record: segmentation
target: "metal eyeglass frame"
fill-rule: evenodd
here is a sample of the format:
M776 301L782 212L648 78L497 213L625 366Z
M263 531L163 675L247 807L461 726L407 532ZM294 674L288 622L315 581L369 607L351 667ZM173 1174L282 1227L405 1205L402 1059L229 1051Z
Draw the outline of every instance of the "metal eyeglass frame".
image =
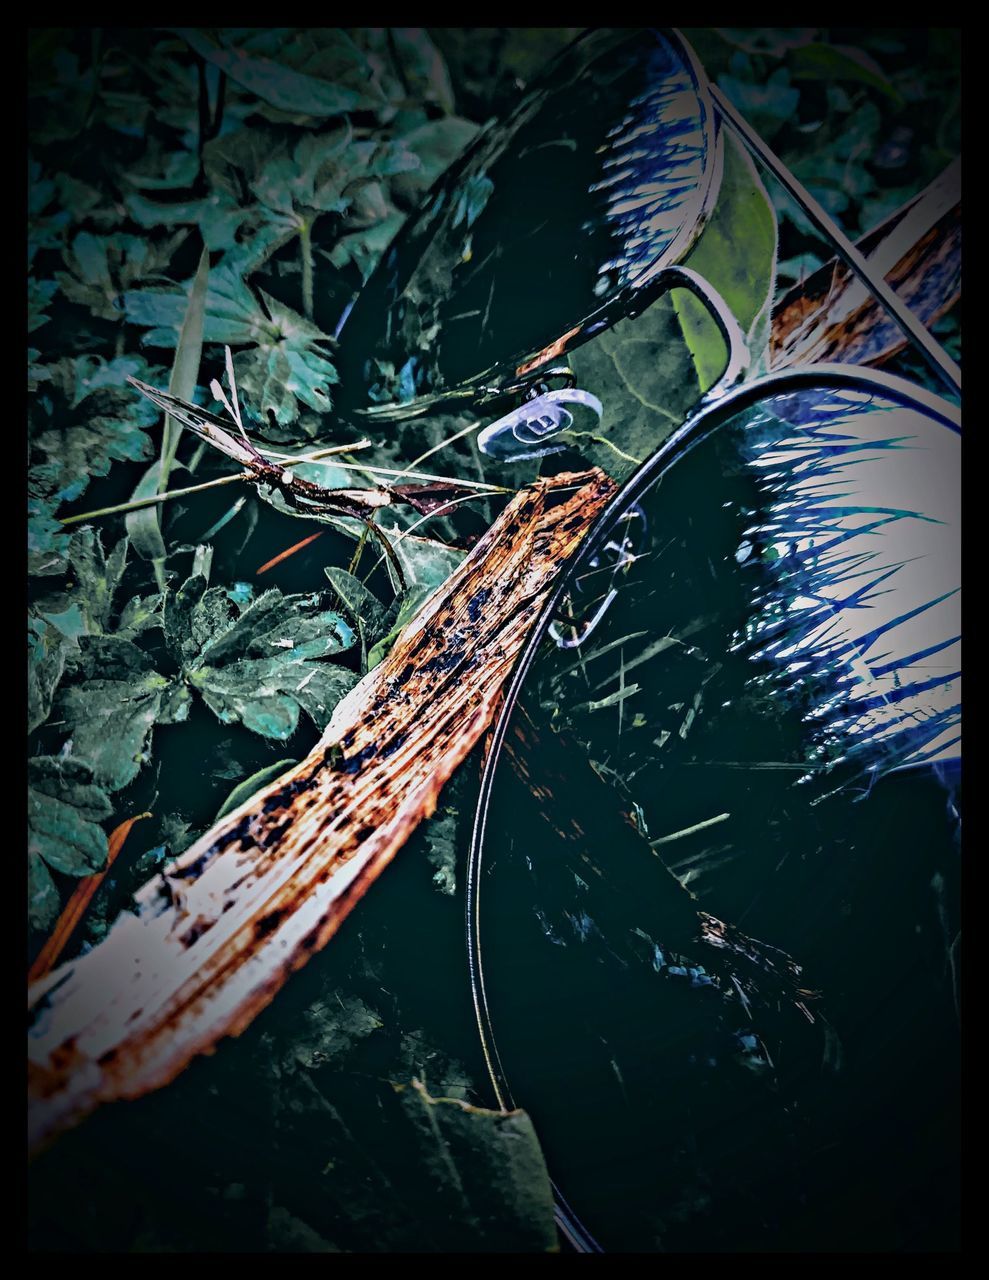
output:
M960 411L955 405L903 379L853 365L821 364L767 374L744 385L735 385L748 367L749 355L736 320L719 294L700 276L665 259L649 272L648 304L670 288L687 288L704 303L726 342L729 360L721 378L699 401L683 425L628 478L592 526L578 555L560 574L513 668L497 721L491 731L480 784L468 857L466 895L466 938L472 995L483 1055L498 1105L507 1111L517 1106L499 1055L484 982L480 928L481 872L487 824L496 773L511 719L522 688L545 637L550 634L572 579L605 545L632 508L673 464L742 411L774 395L814 387L861 390L887 395L914 408L952 430L960 431ZM961 395L961 370L844 235L829 216L705 76L691 48L678 32L670 32L694 67L700 87L716 105L717 114L756 159L775 176L854 274L862 281L952 395ZM562 1236L578 1252L604 1252L553 1182L556 1224ZM582 643L603 615L615 592L611 588L580 638L567 647ZM614 572L621 572L624 560L619 554Z

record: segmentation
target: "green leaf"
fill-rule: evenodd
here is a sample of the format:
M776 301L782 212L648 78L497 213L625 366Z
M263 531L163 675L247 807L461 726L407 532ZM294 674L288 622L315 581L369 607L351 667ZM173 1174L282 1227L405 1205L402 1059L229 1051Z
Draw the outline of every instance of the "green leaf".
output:
M496 1248L508 1229L513 1249L523 1252L552 1252L558 1248L552 1189L544 1158L531 1120L524 1111L500 1112L476 1107L457 1100L432 1098L417 1080L400 1095L405 1116L416 1132L419 1147L418 1174L436 1201L444 1204L447 1216L456 1222L470 1248L480 1250Z
M238 353L234 362L239 386L253 416L263 423L271 412L280 425L287 425L298 416L298 401L319 412L326 412L331 406L329 387L338 382L337 371L318 344L330 341L315 325L262 291L261 295L271 318L267 333L252 351Z
M217 812L215 821L218 821L247 801L253 795L297 763L294 759L283 759L261 769L235 786Z
M621 321L570 354L570 362L580 385L592 387L603 404L603 416L591 433L570 433L584 457L616 478L623 478L658 447L683 421L698 398L697 374L670 295L658 298L641 316Z
M172 202L156 201L138 192L127 194L126 204L131 217L141 226L154 231L161 227L189 225L197 227L208 250L212 252L230 251L236 247L238 230L250 217L250 210L242 207L222 192L215 192L200 199Z
M67 647L65 635L50 621L36 617L29 617L28 636L28 733L32 732L46 720L50 712L52 701L64 670Z
M154 378L157 372L140 357L121 357L109 362L96 357L65 358L48 367L50 394L35 399L31 424L32 467L29 482L32 496L47 499L54 509L62 502L74 500L84 492L93 476L106 476L113 461L138 461L151 456L151 445L145 430L155 419L122 384L127 374Z
M775 265L778 237L775 213L751 159L730 135L725 136L724 174L716 207L701 236L683 263L706 279L722 297L749 339L752 364L758 368L768 343L770 311L775 288ZM673 293L673 302L685 339L693 357L700 391L707 391L724 371L726 360L725 343L700 300L679 289Z
M434 540L412 534L400 537L401 529L384 530L391 540L408 588L418 586L426 588L428 595L445 581L464 559L465 552ZM425 599L425 594L419 604Z
M278 424L285 426L297 420L300 403L322 414L331 408L330 388L339 378L328 354L330 339L320 329L295 311L262 292L263 307L237 273L226 267L214 271L206 297L203 335L205 341L250 347L233 357L244 413L265 428L268 424L268 413L273 413ZM144 341L168 346L180 298L174 291L142 290L124 295L128 316L136 324L155 326Z
M238 721L263 736L283 741L295 731L301 707L322 731L339 699L357 682L353 672L323 661L351 647L355 636L337 612L321 610L318 596L283 596L277 589L269 590L238 614L224 588L205 589L205 579L197 578L186 583L165 615L166 637L183 664L184 677L223 723Z
M731 73L720 75L717 82L721 89L750 125L769 142L784 125L795 116L800 98L800 89L792 86L789 69L781 65L767 77L757 77L750 58L744 52L736 52L731 61Z
M332 264L341 269L351 262L360 270L363 282L367 280L386 249L405 220L405 215L395 210L369 228L341 236L327 256Z
M31 758L28 763L28 785L29 859L40 858L56 871L75 876L89 875L101 869L107 857L107 836L99 824L111 816L113 808L103 789L94 783L93 771L85 762L71 758L44 756ZM50 907L50 893L40 872L35 869L41 896L41 910Z
M63 683L56 698L55 718L65 721L67 734L71 739L71 758L89 763L96 781L112 792L132 782L146 759L151 731L159 715L162 697L170 682L153 669L151 659L130 641L118 637L88 635L80 637L78 654L71 659L72 683Z
M428 122L404 135L402 140L406 148L417 156L420 163L416 169L404 175L392 186L407 195L424 193L477 136L479 128L475 123L457 116L450 115L441 119Z
M294 71L281 63L264 56L247 56L242 49L219 47L198 29L173 28L201 56L226 73L231 79L274 107L295 115L299 113L320 118L340 115L374 103L361 93Z
M791 57L793 79L840 80L862 83L877 89L888 97L900 108L903 104L902 95L890 81L874 59L860 48L820 43L812 43L796 49Z
M45 310L48 304L58 290L58 283L54 281L39 281L30 276L28 283L28 332L33 332L49 321L49 317Z
M581 385L593 386L605 409L598 425L589 433L570 433L585 457L619 479L625 476L683 422L701 395L725 369L726 346L704 307L686 291L676 290L655 302L641 316L622 321L572 353L569 359ZM777 230L774 212L751 163L734 141L726 137L724 176L717 205L708 223L686 261L720 292L748 336L754 365L766 347L773 291ZM739 243L746 244L746 253L738 253Z
M718 35L731 44L750 53L781 57L789 50L798 49L812 41L818 32L818 28L716 28ZM693 38L690 29L687 29L688 38Z
M367 670L373 669L383 660L408 623L433 592L435 585L418 583L408 588L395 603L398 609L391 611L394 615L393 624L386 634L374 644L367 657Z
M163 597L160 592L144 596L136 595L125 605L114 629L114 634L120 637L132 640L149 629L161 625L161 612Z
M460 843L458 826L459 810L445 803L437 814L426 826L424 831L428 859L435 869L432 879L433 884L442 893L453 896L456 891L456 872Z
M340 600L342 606L355 625L362 625L369 637L377 635L386 627L386 609L372 592L357 577L337 566L325 566L324 572Z
M48 932L57 920L60 907L60 898L52 876L40 855L36 850L30 848L28 856L27 898L28 920L31 927L39 931Z
M89 308L92 314L104 319L117 320L124 318L119 295L141 280L157 276L164 272L179 246L189 233L182 231L157 244L151 239L118 233L104 238L84 231L78 234L64 257L68 271L55 273L63 293L71 301Z
M303 1015L303 1028L293 1036L289 1057L293 1064L308 1070L313 1070L338 1061L346 1056L354 1047L384 1026L382 1019L360 997L335 995L327 999L318 999L306 1008Z
M71 600L80 611L84 621L85 634L102 634L109 631L114 597L126 568L127 538L122 536L108 557L104 552L101 536L92 526L85 526L72 533L67 553L67 560L73 577L66 598Z
M209 276L209 252L204 246L189 293L187 306L179 335L168 390L171 395L190 401L194 396L202 354L205 310ZM159 588L164 589L164 563L167 552L161 533L161 511L157 504L129 513L126 517L127 532L138 554L152 561ZM159 460L145 473L131 497L134 501L166 490L181 430L181 426L166 414Z
M153 506L128 513L125 517L125 525L130 543L141 558L151 561L155 566L163 565L168 552L162 536L157 507ZM163 491L162 482L162 464L159 458L148 469L141 478L131 495L132 502L152 497ZM159 577L159 587L164 588L163 578ZM156 566L156 577L161 571Z
M336 566L326 566L324 571L340 600L345 611L351 619L361 640L362 658L362 671L370 670L369 650L388 628L388 612L375 595L355 576Z

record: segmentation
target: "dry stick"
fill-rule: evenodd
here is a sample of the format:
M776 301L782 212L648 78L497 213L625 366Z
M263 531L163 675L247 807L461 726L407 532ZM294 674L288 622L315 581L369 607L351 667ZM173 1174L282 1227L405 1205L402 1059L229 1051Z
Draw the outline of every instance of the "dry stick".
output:
M98 517L132 511L177 497L181 497L218 487L238 481L250 481L256 478L251 471L241 471L217 478L194 486L162 492L143 499L136 499L120 504L90 511L62 519L58 522L65 525L81 522ZM328 447L311 454L292 457L286 455L282 465L290 467L316 461L342 451L351 451L372 446L372 441L364 440L356 444ZM202 441L204 448L207 441Z
M616 488L611 480L597 470L538 481L517 494L459 567L418 612L386 658L341 701L318 745L305 760L228 815L135 896L140 913L121 915L103 942L33 985L29 992L29 1124L32 1147L39 1148L105 1101L140 1096L173 1080L198 1053L209 1052L223 1036L240 1033L272 999L288 977L328 940L419 823L434 811L441 788L491 723L504 681L558 577Z

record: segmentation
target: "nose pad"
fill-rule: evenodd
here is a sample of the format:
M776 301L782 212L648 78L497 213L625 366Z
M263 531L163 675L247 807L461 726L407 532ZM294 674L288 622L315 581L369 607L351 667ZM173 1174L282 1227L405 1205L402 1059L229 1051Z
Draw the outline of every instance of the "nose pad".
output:
M562 451L566 445L547 443L550 439L571 428L578 413L591 427L600 420L603 410L601 402L589 392L573 387L544 392L484 428L478 435L478 446L483 453L500 461L511 462L539 457Z
M560 649L575 649L584 644L600 623L618 594L620 578L636 560L646 529L646 517L641 507L635 503L616 521L616 534L578 570L558 616L549 626L549 635ZM602 594L586 603L580 612L580 605L593 589L592 579L598 582L606 576L608 585Z

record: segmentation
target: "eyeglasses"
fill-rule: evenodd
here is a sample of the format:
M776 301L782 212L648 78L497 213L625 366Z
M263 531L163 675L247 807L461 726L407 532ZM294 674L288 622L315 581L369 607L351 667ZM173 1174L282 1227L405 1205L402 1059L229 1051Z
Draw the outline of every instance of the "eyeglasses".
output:
M722 297L682 260L701 234L719 193L724 125L792 193L953 394L960 390L959 370L708 80L677 32L597 31L575 43L505 125L484 135L397 239L344 325L344 390L352 409L383 421L457 404L498 413L477 438L488 457L507 462L551 455L602 414L600 398L555 361L677 288L701 300L724 343L723 370L677 430L625 481L560 580L513 673L485 762L469 860L467 940L481 1043L498 1104L530 1110L557 1184L557 1221L564 1236L581 1251L784 1247L767 1205L796 1249L822 1245L787 1233L829 1176L811 1154L837 1132L855 1161L865 1152L846 1122L851 1090L820 1101L819 1061L837 1052L835 1034L787 955L720 922L772 920L788 951L815 956L829 991L857 982L827 952L844 944L842 882L879 854L930 847L934 880L951 842L960 745L960 414L953 404L899 379L850 366L816 365L747 380L746 342ZM523 751L541 762L546 803L513 781L510 757ZM848 1019L886 1013L887 1005L847 996ZM898 934L877 908L874 954ZM901 950L894 962L914 977L923 963Z

